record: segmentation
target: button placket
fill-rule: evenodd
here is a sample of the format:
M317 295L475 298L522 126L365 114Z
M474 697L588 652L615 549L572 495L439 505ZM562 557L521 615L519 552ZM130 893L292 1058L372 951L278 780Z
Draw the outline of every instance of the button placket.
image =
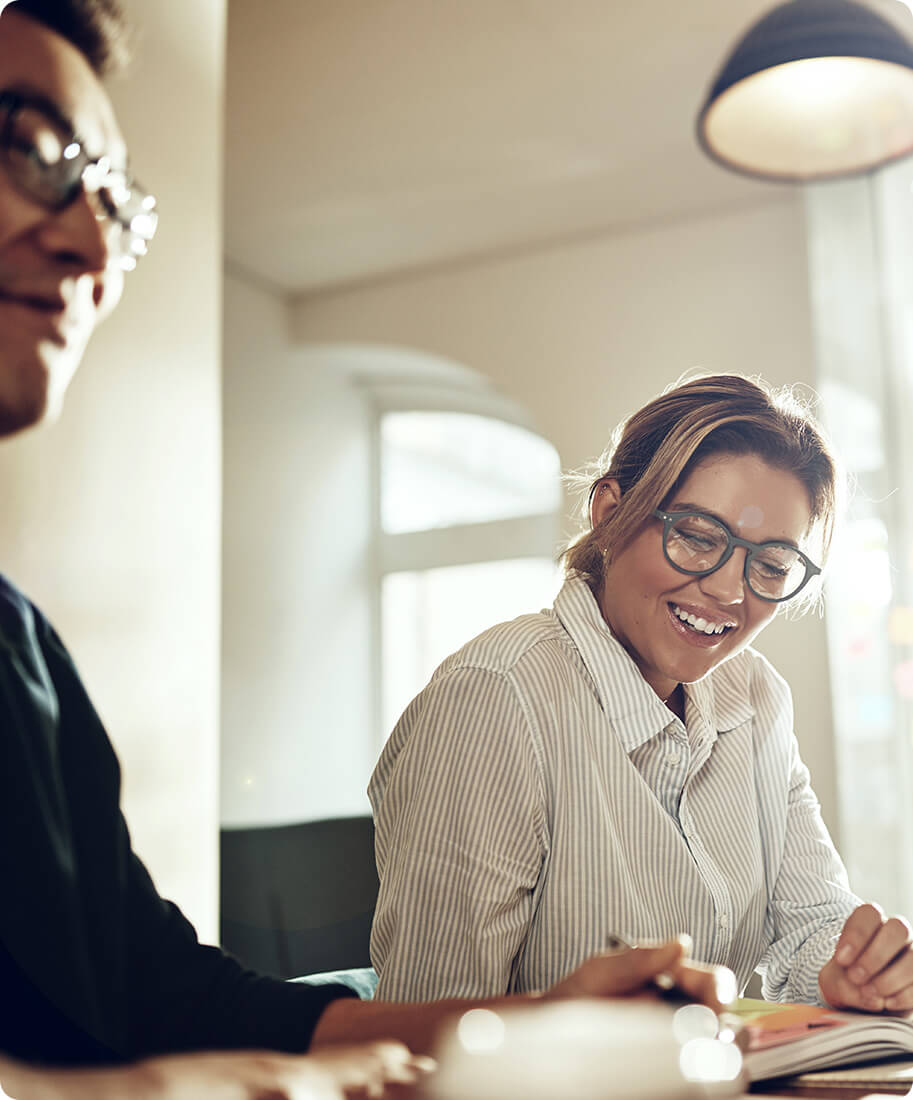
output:
M683 755L688 749L687 734L677 719L670 722L663 731L669 743L664 752L664 762L670 766L676 766L681 762Z
M726 883L721 876L714 860L702 845L697 825L687 809L683 808L681 820L682 830L696 865L711 895L716 915L716 928L713 936L719 956L724 957L730 948L732 941L731 897Z

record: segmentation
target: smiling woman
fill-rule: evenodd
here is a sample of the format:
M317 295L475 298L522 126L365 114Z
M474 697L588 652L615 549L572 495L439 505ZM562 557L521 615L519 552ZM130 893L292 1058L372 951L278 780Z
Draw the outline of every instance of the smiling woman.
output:
M491 628L447 659L399 720L368 789L375 811L380 890L371 945L381 998L407 1000L543 989L617 935L631 942L690 933L697 959L730 966L742 987L759 970L767 997L881 1010L913 1006L913 959L900 928L854 896L821 817L792 729L792 703L787 685L749 644L789 599L812 603L831 538L839 480L834 460L811 415L794 397L737 375L699 377L670 389L630 418L584 483L589 485L589 528L565 553L566 580L552 609Z

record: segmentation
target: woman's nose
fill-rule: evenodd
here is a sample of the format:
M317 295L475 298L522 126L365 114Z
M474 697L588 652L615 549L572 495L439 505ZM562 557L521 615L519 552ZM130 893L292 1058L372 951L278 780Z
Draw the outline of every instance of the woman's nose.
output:
M701 590L720 604L735 604L743 602L745 589L744 570L747 551L738 547L725 563L712 573L698 579Z

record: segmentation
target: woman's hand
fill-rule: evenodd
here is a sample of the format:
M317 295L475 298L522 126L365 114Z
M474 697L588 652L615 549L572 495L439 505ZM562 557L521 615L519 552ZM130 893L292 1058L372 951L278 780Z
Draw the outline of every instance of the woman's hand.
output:
M657 945L634 947L612 951L589 958L575 971L552 988L545 996L552 998L585 996L598 997L659 995L671 985L684 996L707 1005L716 1011L720 1011L733 1001L738 993L735 975L726 967L694 963L687 958L690 941L685 937Z
M904 1013L913 1009L913 949L910 923L899 916L886 918L879 906L869 903L858 907L845 922L832 959L820 970L819 985L822 996L831 1007L859 1009L872 1012Z

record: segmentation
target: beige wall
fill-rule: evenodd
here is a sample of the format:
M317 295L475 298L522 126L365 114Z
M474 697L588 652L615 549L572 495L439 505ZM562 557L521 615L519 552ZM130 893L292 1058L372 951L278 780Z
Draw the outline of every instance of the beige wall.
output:
M289 342L285 304L239 277L228 275L225 285L222 757L221 816L226 826L276 824L370 811L364 790L376 755L372 655L374 644L372 620L370 421L367 406L345 372L322 357L307 356Z
M798 192L740 213L662 224L626 234L598 236L587 242L454 267L298 300L291 308L292 335L301 345L339 341L398 345L439 354L483 372L504 394L529 408L536 427L556 445L567 469L602 451L616 422L690 367L764 374L771 382L814 382L814 371L803 209ZM760 644L793 685L800 741L828 821L836 833L837 822L828 674L823 622L814 616L799 623L775 622Z
M695 366L716 370L762 371L774 381L811 380L813 371L802 206L798 198L737 214L660 224L638 232L594 237L590 242L460 266L297 300L292 311L292 333L302 343L338 340L399 344L437 353L484 372L507 395L525 405L558 448L565 464L576 465L602 449L615 422L685 370Z
M125 811L138 849L162 891L179 902L207 939L216 935L220 461L221 162L224 0L128 0L139 27L135 68L111 88L138 177L159 197L162 222L151 252L128 281L122 306L99 332L73 385L61 423L0 447L0 568L25 588L55 622L76 659L123 762Z

